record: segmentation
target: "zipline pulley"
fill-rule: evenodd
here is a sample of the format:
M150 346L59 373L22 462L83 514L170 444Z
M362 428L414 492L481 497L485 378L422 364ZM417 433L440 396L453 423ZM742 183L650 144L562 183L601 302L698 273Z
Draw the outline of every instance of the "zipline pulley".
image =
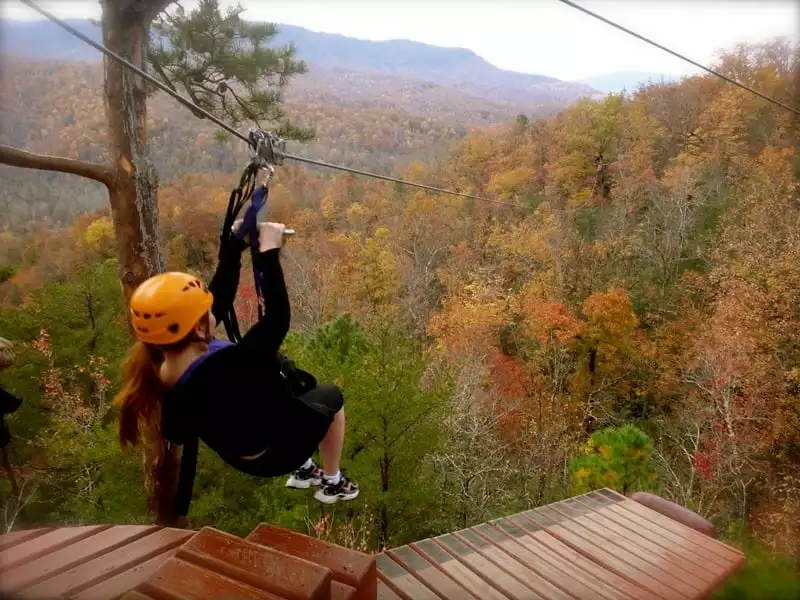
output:
M286 152L286 141L270 132L256 128L251 128L248 133L248 137L251 148L251 151L255 153L254 157L259 157L267 166L283 166Z

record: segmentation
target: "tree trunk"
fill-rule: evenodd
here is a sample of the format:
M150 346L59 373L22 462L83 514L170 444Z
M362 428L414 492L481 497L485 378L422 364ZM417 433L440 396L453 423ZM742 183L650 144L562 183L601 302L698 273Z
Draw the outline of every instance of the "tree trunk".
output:
M127 300L137 285L149 277L164 270L164 261L158 245L157 174L148 156L146 129L146 82L127 68L105 57L105 101L109 130L109 146L115 178L109 190L122 282ZM145 21L146 15L138 11L116 7L111 2L103 3L103 36L106 47L139 67L144 69L149 22Z
M148 155L146 128L147 113L146 108L147 95L146 82L131 70L108 58L104 58L105 82L104 96L109 130L109 148L115 177L109 191L123 290L127 302L136 287L147 278L165 270L164 260L158 244L157 173ZM105 46L140 68L145 68L149 25L153 17L150 12L127 7L125 3L103 2L102 28ZM174 496L179 456L176 448L161 441L156 422L150 431L145 432L144 457L145 486L151 515L160 523L168 516L170 499Z
M116 239L122 289L127 302L137 285L152 275L164 271L165 263L158 244L157 173L147 153L145 81L125 67L105 57L105 104L109 133L109 147L112 163L107 165L33 153L0 144L0 163L20 167L68 173L102 182L108 190ZM140 68L145 67L149 25L174 0L101 0L103 40L107 48ZM144 471L148 502L152 516L161 521L167 516L177 481L179 453L163 441L154 426L151 431L145 432Z
M385 416L382 417L383 431L383 455L380 462L381 476L381 490L383 493L379 514L379 523L378 527L379 539L379 547L382 549L388 547L389 539L389 516L386 495L390 488L390 472L391 458L389 454L388 422Z
M593 345L589 350L588 363L588 368L590 380L589 385L589 392L586 413L583 424L584 436L587 438L593 434L596 428L596 420L594 416L594 405L593 394L595 390L597 346Z

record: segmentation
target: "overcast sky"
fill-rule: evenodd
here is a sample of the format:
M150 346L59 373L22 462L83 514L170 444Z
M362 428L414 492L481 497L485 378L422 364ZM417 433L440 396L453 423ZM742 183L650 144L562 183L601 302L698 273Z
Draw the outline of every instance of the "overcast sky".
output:
M697 72L697 68L555 0L240 0L246 9L245 18L297 25L314 30L373 40L408 39L440 46L467 47L501 68L571 80L618 71L632 70L681 75ZM743 42L758 42L777 36L785 36L797 39L800 26L800 0L575 0L591 10L704 64L713 64L717 50ZM77 18L98 17L101 10L97 1L63 1L42 1L44 7L61 17ZM37 14L14 0L2 0L4 18L37 19Z

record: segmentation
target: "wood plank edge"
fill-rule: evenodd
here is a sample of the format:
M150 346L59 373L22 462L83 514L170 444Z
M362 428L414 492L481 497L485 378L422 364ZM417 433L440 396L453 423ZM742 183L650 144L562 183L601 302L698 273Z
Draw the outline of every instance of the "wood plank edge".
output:
M270 585L271 578L263 574L248 570L207 554L184 548L180 548L174 557L212 572L216 574L278 596L284 596L288 593L292 596L298 595L296 588L287 588L281 585ZM332 579L330 570L314 563L309 563L317 569L324 570L322 578L315 587L309 589L309 600L328 598L330 593L330 586ZM280 553L297 560L303 560L288 554Z
M79 536L62 541L25 557L14 562L6 563L3 564L3 569L7 571L13 568L23 566L33 561L82 541L109 529L115 526L112 524L101 524L103 525L87 526L91 528ZM33 541L44 536L36 536L26 541ZM49 532L57 531L62 528L56 528ZM62 529L72 529L70 526Z
M541 527L541 532L551 537L598 566L605 570L613 573L618 577L626 581L636 589L641 589L655 598L664 598L664 596L651 588L643 586L639 581L637 581L614 566L610 564L602 562L589 553L585 552L582 548L573 544L568 540L547 528L538 523L528 515L523 515L525 519L532 520L537 526ZM623 562L631 568L647 577L647 573L643 572L637 567L618 557L616 557L619 561ZM588 539L587 542L595 546L595 544ZM599 551L603 549L598 547Z
M671 550L663 549L662 553L647 548L636 541L632 541L627 537L617 534L591 518L591 511L579 514L575 518L566 514L572 507L553 509L568 517L570 521L581 529L611 545L635 556L649 565L648 571L659 574L660 578L652 577L681 595L689 590L680 589L684 586L696 593L701 593L708 587L708 583L676 562L673 555L678 556ZM590 523L591 527L576 519L584 519ZM640 537L636 533L629 530L636 537ZM625 561L635 568L642 569ZM672 571L679 571L680 576ZM657 549L661 547L656 544Z
M173 556L178 547L187 541L195 533L190 531L186 531L186 535L175 539L163 545L153 549L98 576L89 581L66 590L61 594L64 596L72 596L101 583L105 580L110 579L135 568L144 563L160 555L169 553L171 550ZM165 556L165 562L172 556ZM156 531L160 531L162 528L157 526ZM147 536L142 536L135 541L137 541Z
M437 595L441 596L436 589L429 584L418 574L417 570L408 565L403 562L401 557L395 555L391 548L384 553L395 562L403 569L410 574L424 586L429 589ZM465 598L469 597L473 599L474 595L470 593L468 589L443 570L439 568L426 557L422 552L416 551L429 566L434 568L439 574L457 587L466 590ZM406 547L411 548L408 544Z
M54 528L48 527L43 527L26 530L21 530L9 532L0 537L0 553L23 543L50 532L54 530ZM7 536L9 537L13 536L13 540L4 542L3 538Z

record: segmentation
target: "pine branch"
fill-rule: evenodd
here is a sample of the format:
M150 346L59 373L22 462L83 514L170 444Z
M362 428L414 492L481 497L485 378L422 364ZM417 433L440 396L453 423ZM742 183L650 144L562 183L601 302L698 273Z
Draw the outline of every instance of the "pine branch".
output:
M81 161L65 158L33 153L0 143L0 163L16 167L59 172L73 174L100 182L109 187L114 183L114 172L106 165Z
M149 0L144 7L144 12L145 22L149 23L168 8L171 4L175 3L175 0Z

